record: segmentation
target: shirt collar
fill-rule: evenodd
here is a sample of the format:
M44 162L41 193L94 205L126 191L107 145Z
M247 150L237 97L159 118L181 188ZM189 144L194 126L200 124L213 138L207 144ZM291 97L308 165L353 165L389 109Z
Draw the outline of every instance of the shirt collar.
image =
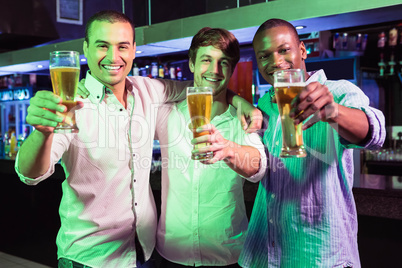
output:
M94 104L99 104L105 97L107 95L113 94L113 91L104 85L94 77L91 75L90 71L87 71L85 82L85 86L89 93L88 99ZM128 92L132 94L133 94L133 86L132 82L128 79L126 77L125 83L125 87Z
M320 70L309 72L308 73L309 77L307 81L306 80L307 84L310 84L312 82L319 82L321 84L325 84L327 80L327 78L325 74L324 70L320 69Z

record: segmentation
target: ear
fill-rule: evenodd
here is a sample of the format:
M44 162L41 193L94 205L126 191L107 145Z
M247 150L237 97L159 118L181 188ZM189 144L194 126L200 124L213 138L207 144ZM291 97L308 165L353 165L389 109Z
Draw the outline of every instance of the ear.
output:
M194 73L195 66L194 65L194 64L190 58L189 63L189 68L192 73Z
M305 47L305 45L303 41L301 41L299 47L301 51L301 55L303 60L306 60L307 58L307 51Z
M136 42L134 42L133 47L133 61L135 59L136 55Z
M88 47L88 43L85 41L84 40L83 47L83 51L86 58L88 58L87 55Z

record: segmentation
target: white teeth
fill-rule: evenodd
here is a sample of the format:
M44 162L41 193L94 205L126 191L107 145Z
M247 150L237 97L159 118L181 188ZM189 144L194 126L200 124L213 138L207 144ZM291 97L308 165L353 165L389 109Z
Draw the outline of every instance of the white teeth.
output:
M219 81L217 79L207 78L205 78L207 81L215 82Z
M121 67L119 66L110 66L104 65L104 68L110 70L117 70Z

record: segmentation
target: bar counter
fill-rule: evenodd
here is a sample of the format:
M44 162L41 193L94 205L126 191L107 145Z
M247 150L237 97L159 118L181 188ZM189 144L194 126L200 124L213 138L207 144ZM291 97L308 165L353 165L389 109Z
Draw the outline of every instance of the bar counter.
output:
M57 267L56 246L55 242L60 223L58 212L59 205L62 194L61 189L61 184L64 179L64 172L61 165L57 164L55 172L51 177L35 186L28 186L21 182L14 170L15 160L3 157L0 161L2 184L0 188L0 211L1 215L0 228L0 251L44 264L53 267ZM402 267L402 260L399 253L402 248L402 177L386 177L375 174L361 174L359 186L353 189L358 214L359 228L358 238L362 267ZM248 216L250 217L258 185L246 181L244 188L245 201ZM161 172L154 168L150 175L151 184L159 214L161 187L160 177Z

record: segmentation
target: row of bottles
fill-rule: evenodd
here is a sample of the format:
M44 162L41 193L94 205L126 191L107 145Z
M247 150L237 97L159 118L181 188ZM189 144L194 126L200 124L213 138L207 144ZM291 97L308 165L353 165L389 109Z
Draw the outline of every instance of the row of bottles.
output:
M152 62L151 65L146 65L142 67L139 67L135 62L133 65L132 75L135 76L140 76L154 78L158 78L176 80L186 80L186 79L183 75L182 68L179 66L170 65L166 63L164 64L157 64L156 62Z
M3 137L0 133L0 143L1 141L0 148L0 154L1 158L8 157L12 159L16 159L15 158L19 149L23 142L24 142L25 138L22 134L18 138L18 140L14 131L10 133L6 132Z
M391 75L395 75L398 70L396 70L398 64L401 69L398 71L402 72L402 28L392 27L387 34L385 31L379 33L378 38L377 47L379 51L379 60L378 65L380 68L380 76Z
M346 33L342 33L342 35L336 32L333 36L333 49L335 50L356 51L365 51L367 44L368 38L368 34L356 33L358 34L353 35Z

